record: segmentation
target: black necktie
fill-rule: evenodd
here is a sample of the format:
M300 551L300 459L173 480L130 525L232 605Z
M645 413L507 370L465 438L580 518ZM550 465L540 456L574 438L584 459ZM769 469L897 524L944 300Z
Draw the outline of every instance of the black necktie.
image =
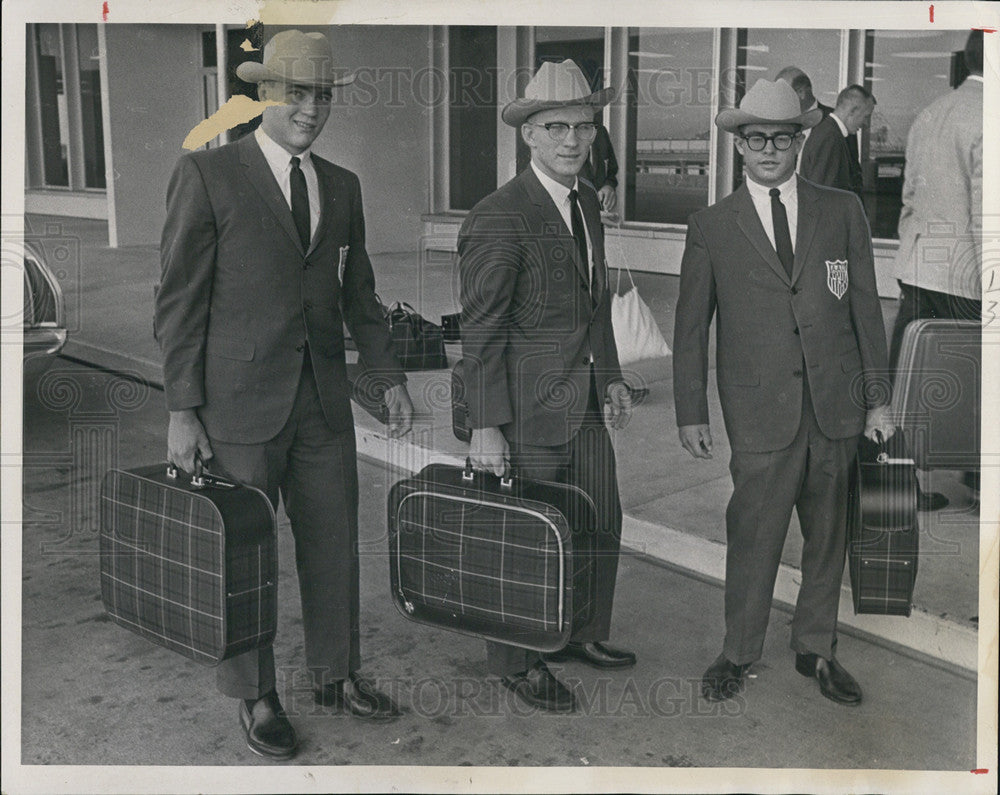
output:
M588 253L582 215L578 203L578 192L574 189L570 189L569 194L570 207L571 213L572 231L576 244L580 259L588 273L588 277L593 285L592 275L588 266Z
M310 239L310 212L307 186L304 174L300 166L300 158L292 156L291 161L291 206L294 223L298 233L304 251L308 251Z
M793 261L794 257L785 205L780 200L780 189L772 188L769 192L771 199L771 210L776 252L789 277L792 277Z

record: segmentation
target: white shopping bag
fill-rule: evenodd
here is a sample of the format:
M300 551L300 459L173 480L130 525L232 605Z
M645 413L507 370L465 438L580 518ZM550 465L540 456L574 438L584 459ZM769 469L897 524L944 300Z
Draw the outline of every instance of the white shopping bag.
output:
M643 360L668 356L671 352L648 306L640 297L629 269L623 264L624 269L628 275L632 287L623 295L619 294L618 286L611 300L611 316L620 365L626 366ZM620 287L621 268L619 269L618 282Z

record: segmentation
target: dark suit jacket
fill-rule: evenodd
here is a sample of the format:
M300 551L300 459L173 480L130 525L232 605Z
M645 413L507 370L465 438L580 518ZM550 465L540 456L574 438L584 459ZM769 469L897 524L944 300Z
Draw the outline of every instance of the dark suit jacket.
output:
M595 189L599 190L606 185L617 187L618 164L608 131L602 124L597 127L597 134L591 146L589 158L585 165L580 177L589 181Z
M866 409L889 402L883 382L887 365L886 342L881 309L876 289L870 231L858 198L848 193L816 186L800 178L798 182L798 216L793 273L790 281L763 228L745 184L711 207L690 216L683 261L674 335L674 390L678 426L708 424L707 385L709 329L714 315L717 319L717 379L727 431L734 450L753 452L776 451L790 445L800 424L803 380L806 375L816 416L822 432L831 439L847 438L863 431ZM839 299L836 293L842 284L845 290ZM846 274L837 264L846 262Z
M833 118L828 114L816 127L812 128L804 145L799 164L799 174L812 182L821 185L852 191L860 195L863 189L862 174L859 162L852 154L848 141Z
M590 358L593 354L598 394L603 396L609 382L622 379L610 318L610 299L599 206L595 191L581 180L579 200L591 240L597 275L593 298L588 288L587 265L580 261L573 237L549 194L530 167L472 208L459 233L462 316L462 339L471 425L474 429L501 426L508 438L544 447L566 443L579 428L586 408L590 386Z
M155 326L164 361L164 383L169 410L196 408L209 436L233 443L260 443L277 435L290 413L308 349L327 424L336 432L353 426L344 353L343 323L347 324L367 366L382 371L392 384L403 380L374 291L374 277L365 247L365 230L359 181L355 174L313 155L320 188L321 217L308 251L303 251L288 206L253 134L219 149L184 154L176 166L167 193L167 218L161 240L161 281L157 292ZM342 247L348 247L342 284L337 274Z

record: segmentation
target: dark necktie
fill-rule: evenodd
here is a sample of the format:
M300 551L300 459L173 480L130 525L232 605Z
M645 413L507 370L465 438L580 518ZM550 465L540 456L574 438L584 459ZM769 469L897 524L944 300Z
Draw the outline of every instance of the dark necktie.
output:
M300 158L293 156L291 160L291 206L294 223L298 233L304 251L308 251L310 239L310 212L307 186L304 174L300 166Z
M588 266L588 253L586 239L584 229L582 214L578 204L578 192L572 188L569 192L570 209L571 213L572 231L576 244L581 263L583 264L587 272L592 286L593 284L592 275Z
M786 209L780 198L780 189L772 188L769 192L771 199L771 210L776 252L790 279L792 275L794 257L787 216Z

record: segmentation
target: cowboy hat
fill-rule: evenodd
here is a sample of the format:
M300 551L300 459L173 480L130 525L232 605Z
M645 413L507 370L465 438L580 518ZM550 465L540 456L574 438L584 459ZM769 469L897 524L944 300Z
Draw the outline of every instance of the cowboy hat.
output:
M798 95L791 85L783 80L772 82L765 79L759 79L742 99L738 108L722 109L716 116L715 123L721 130L737 134L741 126L753 123L780 124L790 124L799 125L801 129L810 129L822 120L823 112L818 108L802 113Z
M356 76L352 74L339 78L334 74L332 51L328 39L321 33L305 33L299 30L288 30L276 34L268 41L263 50L262 63L254 61L243 62L237 66L236 73L239 78L250 83L273 81L321 86L342 86L353 82Z
M593 92L579 67L571 59L558 62L544 62L525 88L524 97L513 100L504 107L501 115L504 122L513 127L521 126L532 114L548 109L570 106L588 106L597 109L609 103L614 97L614 89L606 88Z

